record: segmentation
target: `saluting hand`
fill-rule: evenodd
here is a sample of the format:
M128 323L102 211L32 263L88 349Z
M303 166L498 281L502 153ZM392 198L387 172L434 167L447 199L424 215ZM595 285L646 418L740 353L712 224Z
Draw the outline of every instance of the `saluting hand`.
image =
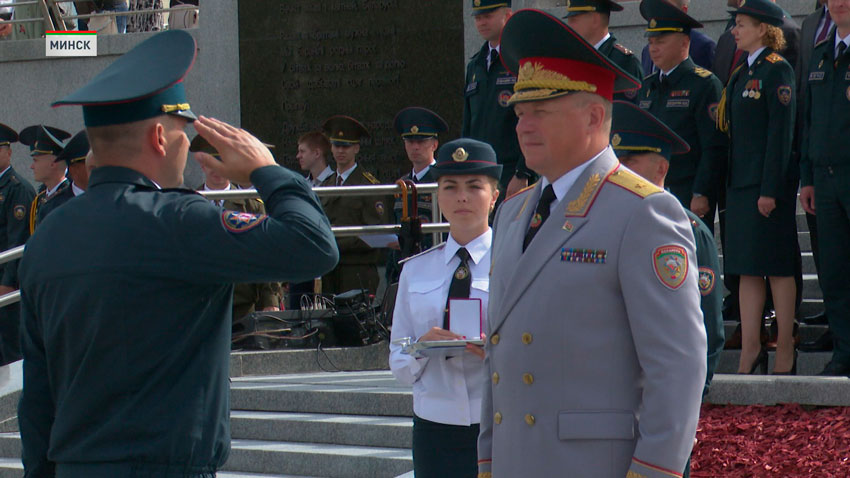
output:
M250 175L257 168L276 164L275 160L267 147L255 137L246 131L215 119L201 116L193 124L200 135L205 139L220 153L221 161L217 160L212 157L202 157L198 155L196 159L214 172L238 184L251 184Z
M774 198L767 197L761 196L758 200L757 206L760 213L765 217L769 217L771 213L776 207L776 202Z

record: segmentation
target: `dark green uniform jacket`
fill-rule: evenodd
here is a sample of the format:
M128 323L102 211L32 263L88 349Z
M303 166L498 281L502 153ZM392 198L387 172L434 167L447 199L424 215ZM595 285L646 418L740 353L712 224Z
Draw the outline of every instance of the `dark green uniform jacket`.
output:
M814 185L813 172L815 168L836 167L846 175L850 175L850 116L850 55L847 51L836 63L835 58L835 30L833 30L824 41L814 47L808 71L808 82L805 101L804 121L806 121L800 162L802 186Z
M241 283L235 285L233 299L233 320L235 321L253 312L269 307L279 307L281 299L281 284L276 282L269 283ZM259 215L266 213L263 203L256 199L227 199L220 206L227 210ZM241 189L232 184L229 189L234 190ZM198 189L203 190L204 184Z
M639 58L634 56L633 52L618 43L615 37L612 34L599 48L599 52L605 55L621 68L639 81L644 77ZM638 90L635 90L623 93L618 93L614 95L614 100L620 100L634 102L636 101Z
M47 215L71 199L75 198L71 185L71 181L64 178L62 182L50 197L46 197L46 189L42 189L36 196L31 205L30 218L30 234L32 234L37 226L43 222Z
M660 71L646 77L638 96L638 105L655 116L672 129L690 145L690 152L672 156L666 184L670 190L686 208L690 208L693 192L714 198L718 184L718 171L726 157L727 139L716 127L716 110L722 91L722 84L711 72L695 65L689 57L676 67L666 80L665 85L660 84Z
M767 48L760 53L751 67L746 63L733 72L725 91L727 117L731 117L729 124L730 149L727 181L728 187L739 188L760 185L760 195L776 199L784 197L790 187L796 189L796 172L791 170L792 159L791 152L796 104L792 101L795 84L793 67L781 56Z
M698 283L701 296L701 305L707 336L707 372L704 395L708 390L725 343L725 334L722 313L722 304L723 298L722 287L717 287L720 276L720 269L717 248L714 236L701 219L689 210L685 210L690 220L696 244L696 251L698 267Z
M320 275L335 266L338 254L329 224L306 180L278 165L256 169L250 176L266 205L269 217L224 211L190 190L160 190L139 172L121 167L99 167L92 172L87 193L54 212L30 239L21 263L22 321L24 384L18 412L23 448L22 455L27 477L63 476L97 478L143 476L173 477L212 472L224 463L230 450L229 415L229 369L231 330L231 302L234 282L303 281Z
M498 163L504 165L500 184L504 189L517 171L526 176L532 174L526 167L519 145L516 133L517 118L512 108L508 104L508 100L512 94L516 79L504 66L500 61L487 72L487 58L489 54L489 45L486 41L480 51L473 56L467 66L465 83L462 137L472 138L490 144L496 152Z
M30 206L35 196L35 190L29 182L20 178L14 169L10 167L7 172L0 177L0 219L0 250L6 250L24 244L30 236L28 222ZM0 285L18 288L18 261L13 261L0 266L2 273Z
M336 238L340 254L339 265L322 279L322 293L340 293L355 289L365 288L374 294L379 284L377 265L381 256L379 250L373 248L357 237ZM333 226L355 226L386 224L388 213L384 207L389 205L385 196L334 196L322 198L322 205ZM344 186L369 185L379 184L378 180L358 164L346 179ZM321 186L334 186L337 182L337 174L335 171Z

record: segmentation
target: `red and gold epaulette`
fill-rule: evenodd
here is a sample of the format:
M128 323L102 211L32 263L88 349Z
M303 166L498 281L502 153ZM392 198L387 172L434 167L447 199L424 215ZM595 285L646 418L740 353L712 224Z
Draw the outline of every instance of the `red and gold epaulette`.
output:
M780 62L785 59L780 55L774 52L769 55L765 58L765 60L772 63L776 63Z
M626 55L633 55L633 52L624 46L618 43L614 43L614 48L620 51Z

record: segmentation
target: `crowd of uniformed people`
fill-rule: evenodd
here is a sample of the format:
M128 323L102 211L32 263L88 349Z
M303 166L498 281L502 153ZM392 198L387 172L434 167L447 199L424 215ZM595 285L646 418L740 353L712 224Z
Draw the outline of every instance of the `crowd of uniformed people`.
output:
M408 208L424 223L433 220L431 194L419 194L415 205L403 196L316 197L310 187L379 184L356 160L368 128L354 118L337 114L298 138L297 160L306 178L276 165L267 146L243 130L192 113L182 81L195 55L195 42L186 32L165 32L141 43L85 86L54 105L82 105L86 129L74 135L51 126L33 125L18 132L0 124L0 248L28 244L24 258L4 265L0 293L21 289L21 304L0 309L0 350L4 364L24 357L24 386L19 413L26 477L213 476L229 450L227 383L231 321L256 310L278 310L288 290L287 307L297 308L301 294L379 290L379 265L386 265L385 283L399 283L394 307L390 366L396 378L414 387L413 457L417 477L585 475L643 477L686 476L702 396L707 392L723 346L741 347L738 373L767 373L767 347L776 348L773 375L796 374L795 329L802 287L796 220L797 195L808 216L826 313L807 322L830 324L829 335L802 348L834 351L822 375L850 375L850 280L842 270L850 261L850 148L845 147L850 95L850 0L820 0L801 28L772 0L728 0L731 18L717 44L696 31L703 25L687 14L688 0L642 0L639 11L646 20L645 64L608 32L610 16L624 8L613 0L572 0L562 19L537 10L511 11L511 1L472 0L473 20L485 43L466 66L462 138L442 145L437 138L450 129L438 113L422 107L404 107L393 121L412 170L400 180L438 184L437 200L450 231L436 247L428 234L413 252L403 236L385 255L360 238L333 238L329 226L399 223ZM452 356L415 356L402 349L399 340L428 342L468 339L452 329L451 310L470 312L464 302L477 301L482 335ZM206 200L184 187L183 170L190 150L206 176L198 191L255 187L263 200ZM37 192L11 166L11 144L19 141L30 149ZM734 336L724 339L723 318L742 322ZM766 312L774 315L774 335L762 331ZM199 134L190 143L182 128L191 123ZM714 234L722 240L722 269Z

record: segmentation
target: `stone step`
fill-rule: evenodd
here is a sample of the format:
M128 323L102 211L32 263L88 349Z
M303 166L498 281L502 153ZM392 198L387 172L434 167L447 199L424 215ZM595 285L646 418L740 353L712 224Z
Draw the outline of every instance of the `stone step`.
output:
M716 404L751 405L755 404L772 405L780 403L796 403L817 406L850 406L850 378L842 377L772 376L768 375L716 375L705 401Z
M832 357L832 352L798 352L798 356L797 371L799 376L814 376L820 373ZM715 372L717 374L735 374L738 369L740 350L723 350ZM774 365L775 351L769 351L768 373L772 372Z
M412 469L412 452L408 449L325 444L280 442L252 440L233 440L231 446L231 454L223 469L263 473L272 470L279 473L287 473L311 476L325 476L333 478L371 478L394 477L405 473Z
M263 377L250 377L234 378L231 385L231 406L233 410L260 411L282 411L289 412L401 417L412 416L412 404L410 398L410 387L399 384L388 371L370 371L363 372L304 374Z
M392 448L410 448L412 444L412 421L410 417L367 416L333 414L245 411L233 410L231 414L231 434L234 439L245 439L288 442L327 443L344 445L367 446L374 446Z
M388 370L388 357L389 353L388 342L381 343L360 347L324 348L320 351L315 348L303 349L283 349L264 351L236 351L231 354L231 377L254 376L264 376L299 373L304 373L345 370Z

